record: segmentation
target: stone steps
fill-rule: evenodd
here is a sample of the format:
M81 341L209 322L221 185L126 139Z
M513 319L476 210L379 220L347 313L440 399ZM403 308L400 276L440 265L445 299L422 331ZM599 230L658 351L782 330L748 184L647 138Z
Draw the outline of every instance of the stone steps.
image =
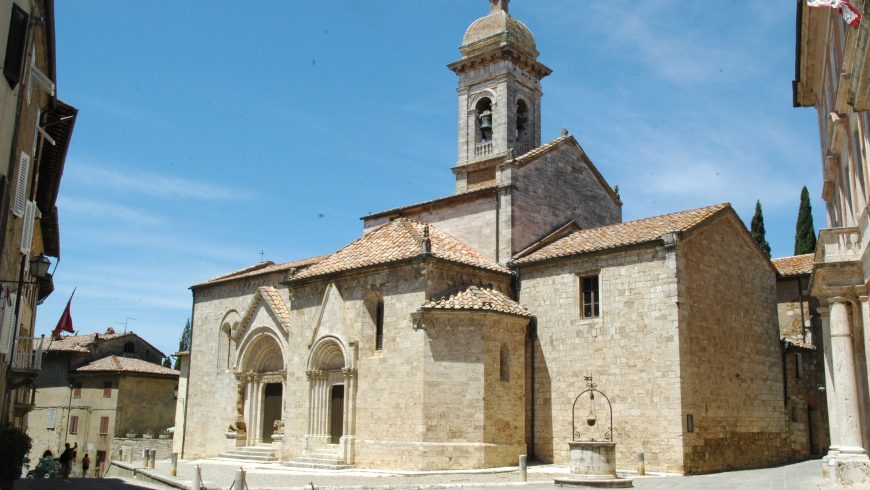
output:
M219 457L229 459L233 459L245 461L269 463L270 462L277 462L278 460L273 449L267 446L254 446L250 447L243 447L228 450L220 454Z
M353 467L346 464L342 456L339 452L326 450L313 450L307 452L302 456L290 462L284 463L284 466L295 468L312 469L341 470Z

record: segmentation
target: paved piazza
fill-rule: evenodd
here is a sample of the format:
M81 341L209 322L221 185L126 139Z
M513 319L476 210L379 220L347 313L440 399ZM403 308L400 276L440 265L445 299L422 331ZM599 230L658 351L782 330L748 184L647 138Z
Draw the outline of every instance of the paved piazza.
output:
M531 467L529 471L529 484L521 484L516 469L501 469L465 472L396 472L355 470L337 471L309 471L295 470L272 464L245 465L249 490L264 489L303 488L312 483L318 489L351 488L359 490L367 488L412 489L437 488L511 488L550 489L559 488L552 484L553 477L566 476L565 467L552 465ZM678 489L733 490L747 489L796 490L833 488L821 479L819 460L813 460L779 467L684 477L680 476L651 476L635 480L635 488L651 490ZM239 462L220 460L203 460L182 463L179 467L179 483L190 484L194 463L200 466L205 484L210 488L230 488ZM117 486L57 486L57 488L135 488L130 486L122 486L115 480ZM168 477L168 462L158 462L155 472ZM21 484L14 488L54 488L54 486L28 486Z

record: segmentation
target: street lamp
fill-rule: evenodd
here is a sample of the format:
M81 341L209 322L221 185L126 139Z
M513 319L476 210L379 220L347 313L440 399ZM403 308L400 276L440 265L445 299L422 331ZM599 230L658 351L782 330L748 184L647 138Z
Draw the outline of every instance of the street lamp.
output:
M39 255L31 259L29 263L30 267L30 274L37 279L44 279L48 275L48 271L51 264L50 260L44 255Z

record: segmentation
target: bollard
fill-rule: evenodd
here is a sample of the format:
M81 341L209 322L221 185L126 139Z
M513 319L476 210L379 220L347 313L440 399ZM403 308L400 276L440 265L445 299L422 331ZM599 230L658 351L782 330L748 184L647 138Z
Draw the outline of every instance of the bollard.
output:
M202 487L201 482L201 476L200 469L199 465L195 465L194 468L191 487L191 490L201 490Z
M243 490L246 488L245 479L245 473L243 468L239 467L236 471L235 475L235 479L233 487L235 489Z
M644 476L645 474L645 457L644 453L640 452L642 453L637 453L637 475L640 476Z
M149 450L149 468L153 469L155 468L156 460L156 449L151 449L153 450Z
M527 455L524 454L519 456L519 468L520 480L523 482L527 482Z
M173 477L177 476L177 472L178 454L177 452L173 452L172 454L171 452L171 458L170 476L174 476Z

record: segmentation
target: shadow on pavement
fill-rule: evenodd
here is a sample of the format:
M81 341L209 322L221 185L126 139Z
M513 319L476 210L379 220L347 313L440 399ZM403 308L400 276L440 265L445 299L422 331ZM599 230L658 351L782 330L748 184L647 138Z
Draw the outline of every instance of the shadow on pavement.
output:
M75 490L106 490L110 489L115 490L141 490L148 487L134 485L119 479L109 478L72 478L68 479L56 478L51 479L22 479L15 482L14 486L14 490L35 490L52 489Z

